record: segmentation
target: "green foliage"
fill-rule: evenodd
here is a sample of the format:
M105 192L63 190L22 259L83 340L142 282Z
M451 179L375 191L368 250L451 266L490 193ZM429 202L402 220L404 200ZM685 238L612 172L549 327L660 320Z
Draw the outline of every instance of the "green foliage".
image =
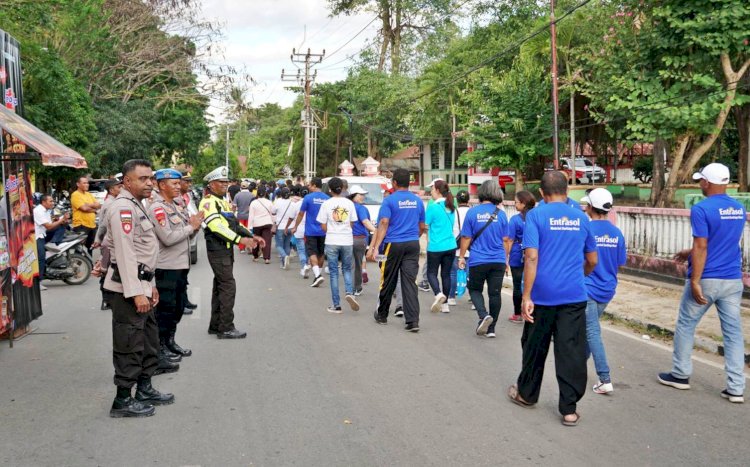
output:
M633 164L633 176L637 179L643 183L650 183L652 179L653 173L653 157L644 156L636 158Z

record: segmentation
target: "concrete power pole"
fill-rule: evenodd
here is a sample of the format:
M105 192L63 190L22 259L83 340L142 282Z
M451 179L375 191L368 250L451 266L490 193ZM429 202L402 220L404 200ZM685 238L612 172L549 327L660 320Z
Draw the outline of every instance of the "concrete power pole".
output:
M315 114L311 107L311 101L310 97L312 85L316 79L317 71L311 74L311 70L314 65L321 63L325 54L325 50L320 54L312 54L309 48L306 53L297 53L294 48L290 59L295 64L299 63L304 65L304 75L302 69L298 69L297 75L287 75L283 69L282 72L281 81L296 81L304 90L304 108L301 115L302 128L304 129L304 174L308 181L316 175L317 151L317 138L318 122L325 130L327 117L323 122Z

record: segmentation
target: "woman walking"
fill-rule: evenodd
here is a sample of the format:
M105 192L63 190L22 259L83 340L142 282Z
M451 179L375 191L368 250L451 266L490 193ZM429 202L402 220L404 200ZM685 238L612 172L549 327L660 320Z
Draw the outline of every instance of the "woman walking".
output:
M363 261L369 243L368 238L369 234L375 233L376 229L370 220L370 215L368 209L362 204L368 192L359 185L353 185L349 190L349 198L353 201L357 216L357 221L352 224L353 236L354 290L354 295L358 296L362 294L363 272Z
M427 264L427 278L435 296L431 308L432 312L450 312L449 305L445 303L451 290L451 271L455 256L457 245L453 229L455 221L455 208L453 196L447 183L442 180L436 180L432 186L431 195L434 201L427 209L425 215L425 223L428 229ZM440 271L441 282L438 281L438 271Z
M505 242L505 250L509 268L512 276L513 286L513 297L514 313L509 317L509 321L516 324L524 324L521 315L522 287L523 272L524 266L523 262L524 256L522 244L524 232L526 215L535 205L536 201L533 195L527 191L519 191L515 197L515 207L518 213L510 218L508 237Z
M458 205L456 212L456 221L454 225L454 235L457 240L457 247L460 237L460 231L463 225L467 213L470 208L469 206L470 196L467 190L461 190L456 193L455 199ZM459 249L457 248L453 264L450 275L451 279L451 290L447 302L449 306L456 306L457 273L458 267ZM467 250L466 257L470 254Z
M500 291L506 267L504 243L508 236L508 223L506 214L500 205L503 200L503 195L497 181L489 180L483 183L478 190L479 205L470 209L467 213L461 233L459 268L463 269L467 266L466 253L471 248L471 254L468 258L469 276L467 287L479 317L479 322L476 329L476 335L485 335L489 338L495 338L494 331L501 307ZM489 302L489 314L486 309L483 294L485 281L487 285Z
M253 234L264 238L265 244L262 249L262 254L266 264L270 264L270 257L272 230L274 225L275 207L268 198L268 192L265 186L262 185L257 188L257 197L250 205L249 210L248 223L249 227L253 229ZM256 245L252 252L254 258L253 261L257 261L260 255L261 249Z
M288 269L290 260L292 234L286 231L286 226L289 220L289 216L292 212L292 203L290 189L285 186L278 190L278 196L273 202L276 214L275 219L275 223L273 228L275 235L276 246L280 260L282 269Z

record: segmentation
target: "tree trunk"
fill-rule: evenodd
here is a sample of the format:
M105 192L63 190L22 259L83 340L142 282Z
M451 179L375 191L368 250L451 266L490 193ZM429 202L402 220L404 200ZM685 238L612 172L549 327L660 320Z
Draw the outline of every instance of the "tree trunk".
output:
M653 159L652 182L652 188L650 201L652 206L656 206L659 199L664 188L665 170L665 158L667 147L668 146L666 140L655 140L653 147Z
M392 66L391 75L396 76L400 74L401 55L402 12L402 0L395 0L395 24L392 33L391 56L391 68Z
M384 69L386 61L388 47L392 40L393 31L391 23L391 14L389 2L380 0L380 17L382 21L382 27L381 31L382 41L378 65L378 71L382 72Z
M572 185L576 185L576 152L575 129L575 91L571 86L570 105L570 139L571 159L573 162L573 168Z
M334 173L336 173L338 169L339 162L340 144L341 140L340 139L340 125L337 125L336 141L335 154L335 160Z
M516 166L515 169L515 175L514 179L515 192L516 194L522 190L524 189L523 174L520 166Z
M739 152L738 156L739 168L738 173L739 191L744 192L750 191L748 185L750 174L750 104L746 104L732 108L736 123L739 142Z

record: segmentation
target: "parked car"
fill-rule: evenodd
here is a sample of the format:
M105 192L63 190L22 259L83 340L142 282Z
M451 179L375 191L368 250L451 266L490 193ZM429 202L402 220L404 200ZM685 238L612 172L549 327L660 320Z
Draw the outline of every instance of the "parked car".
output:
M599 167L588 159L582 158L577 158L575 162L575 171L576 183L587 183L591 184L596 183L603 183L605 180L606 174L603 168ZM561 169L567 174L570 181L572 181L572 173L571 169L572 163L572 158L560 158Z

